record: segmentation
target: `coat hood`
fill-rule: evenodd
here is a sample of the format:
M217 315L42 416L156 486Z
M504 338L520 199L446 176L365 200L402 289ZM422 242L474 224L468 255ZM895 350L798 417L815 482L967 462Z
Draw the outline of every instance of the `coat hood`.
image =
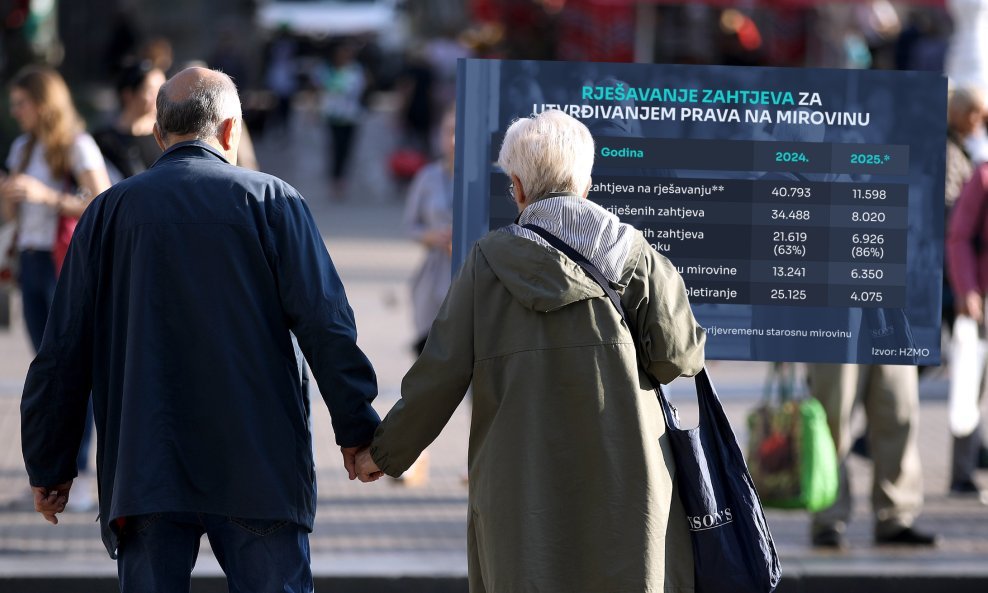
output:
M628 279L622 277L637 238L641 234L595 203L577 196L565 194L548 196L528 206L522 213L517 222L489 234L478 243L478 247L500 281L519 303L530 309L543 312L552 311L581 300L604 296L601 287L567 256L521 225L534 224L547 230L564 241L591 261L616 288L623 288Z

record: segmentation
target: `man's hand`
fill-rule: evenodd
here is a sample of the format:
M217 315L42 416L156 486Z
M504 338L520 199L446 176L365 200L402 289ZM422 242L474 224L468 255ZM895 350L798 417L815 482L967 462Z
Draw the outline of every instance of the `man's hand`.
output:
M344 466L348 473L348 476L351 481L357 479L356 466L356 456L361 447L341 447L341 451L343 458Z
M58 524L57 513L64 511L72 484L72 479L66 482L52 487L32 487L34 499L35 510L43 515L46 520L53 524Z
M366 483L375 481L379 479L383 476L383 472L374 461L370 453L369 448L364 448L357 453L356 460L356 469L358 477L360 481Z

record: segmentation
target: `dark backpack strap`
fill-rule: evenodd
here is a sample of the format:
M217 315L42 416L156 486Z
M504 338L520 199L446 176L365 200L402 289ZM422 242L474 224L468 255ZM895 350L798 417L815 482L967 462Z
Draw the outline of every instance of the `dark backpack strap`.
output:
M545 229L533 224L526 224L521 226L537 234L552 246L574 261L593 279L598 283L612 302L626 325L630 328L627 317L619 296L597 267L588 260L585 256Z

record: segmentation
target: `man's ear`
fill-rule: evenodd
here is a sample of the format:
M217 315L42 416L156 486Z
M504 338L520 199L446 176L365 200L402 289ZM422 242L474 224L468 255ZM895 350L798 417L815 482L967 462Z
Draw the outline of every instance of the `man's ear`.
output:
M163 136L156 121L153 127L153 134L157 144L162 151L163 151L167 148L163 139Z
M230 117L221 122L217 136L221 146L226 151L232 151L238 142L240 135L240 119L236 117Z

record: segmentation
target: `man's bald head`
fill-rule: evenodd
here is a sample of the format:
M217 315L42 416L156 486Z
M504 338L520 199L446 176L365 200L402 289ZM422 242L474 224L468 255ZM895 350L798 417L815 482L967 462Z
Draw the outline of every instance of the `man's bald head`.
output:
M181 71L170 79L160 88L157 98L157 126L163 140L169 141L177 137L211 140L219 133L221 123L231 118L241 119L241 107L235 84L226 74L206 68L192 67Z

